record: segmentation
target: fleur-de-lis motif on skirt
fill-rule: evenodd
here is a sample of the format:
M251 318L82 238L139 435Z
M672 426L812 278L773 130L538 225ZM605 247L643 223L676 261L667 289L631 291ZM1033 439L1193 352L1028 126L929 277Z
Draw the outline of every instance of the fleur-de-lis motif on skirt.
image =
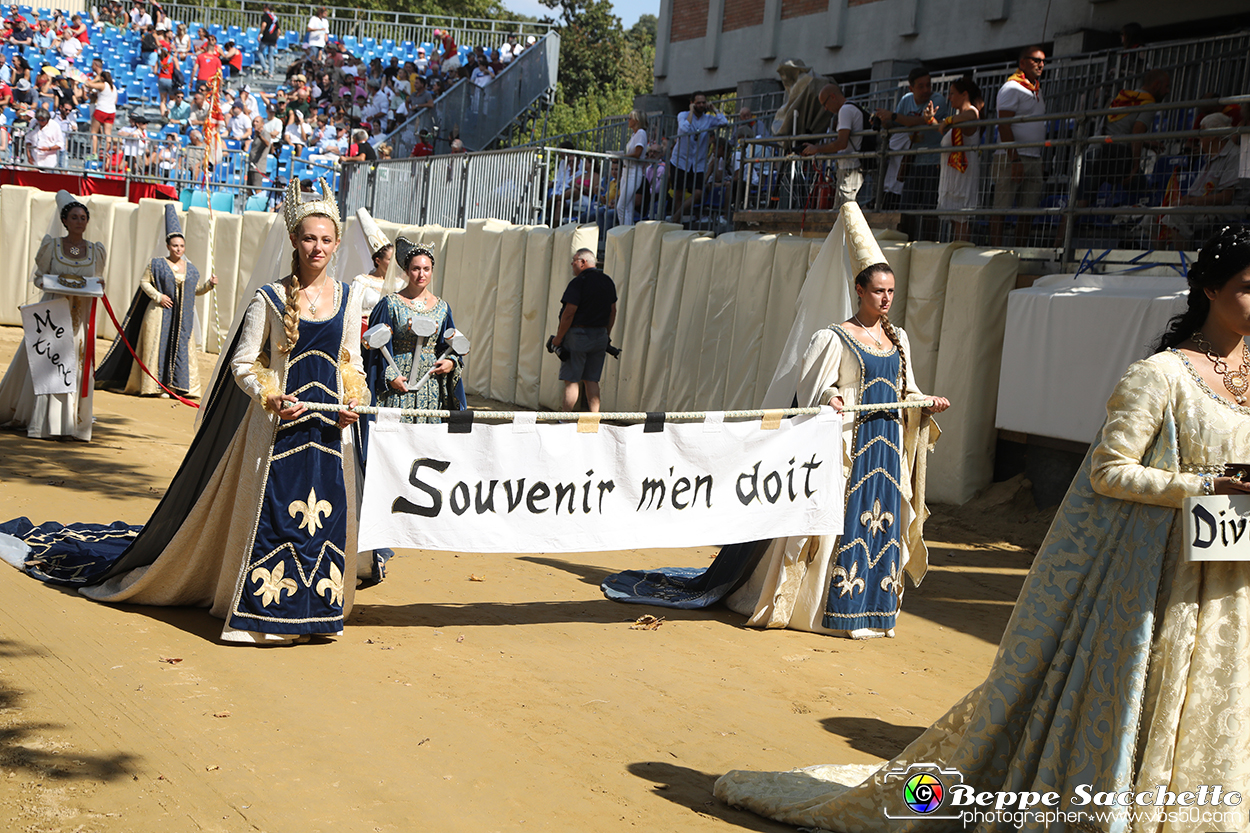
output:
M882 510L881 500L875 499L871 511L861 512L860 523L865 524L870 535L881 533L885 533L886 529L894 522L894 514Z
M858 562L853 562L849 571L840 565L836 567L830 572L833 577L831 587L839 589L839 596L854 595L854 591L863 592L866 588L865 580L858 576Z
M293 518L300 513L304 513L304 518L299 525L300 528L306 528L310 537L315 536L317 529L323 525L320 518L323 513L328 517L333 511L332 505L327 501L318 499L314 488L311 488L307 501L293 501L288 508L289 514Z

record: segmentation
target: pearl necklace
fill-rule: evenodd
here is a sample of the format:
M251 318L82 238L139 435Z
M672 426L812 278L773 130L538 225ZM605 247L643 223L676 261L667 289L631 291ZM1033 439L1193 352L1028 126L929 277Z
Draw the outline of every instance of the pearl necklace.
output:
M425 297L424 292L422 295L416 298L410 299L402 295L398 295L406 304L412 307L418 312L425 312L433 305L421 299Z
M1250 387L1250 349L1242 340L1242 362L1240 368L1234 371L1230 369L1226 360L1216 355L1213 347L1200 332L1196 332L1190 337L1200 350L1204 351L1208 359L1212 361L1216 373L1221 376L1224 386L1235 399L1240 406L1245 404L1247 391Z

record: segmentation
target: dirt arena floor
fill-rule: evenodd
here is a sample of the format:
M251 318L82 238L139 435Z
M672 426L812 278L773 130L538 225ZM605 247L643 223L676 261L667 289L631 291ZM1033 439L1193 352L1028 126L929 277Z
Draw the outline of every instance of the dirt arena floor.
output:
M201 831L673 831L792 830L713 800L712 781L729 768L782 769L819 763L866 763L892 755L983 677L1049 516L1035 511L1025 483L1007 482L962 508L935 507L928 528L932 568L921 588L908 589L895 639L854 642L792 631L752 631L727 609L685 613L605 601L597 587L604 575L623 568L706 564L714 549L494 556L400 550L385 584L359 592L344 636L332 641L273 649L218 643L221 624L203 610L104 605L43 585L0 563L0 817L4 831L131 833ZM192 436L193 411L168 401L98 393L93 443L33 441L14 431L0 431L0 519L143 523L155 506ZM20 330L0 327L0 362L17 350ZM630 629L645 612L665 617L658 630ZM213 359L203 356L205 380Z

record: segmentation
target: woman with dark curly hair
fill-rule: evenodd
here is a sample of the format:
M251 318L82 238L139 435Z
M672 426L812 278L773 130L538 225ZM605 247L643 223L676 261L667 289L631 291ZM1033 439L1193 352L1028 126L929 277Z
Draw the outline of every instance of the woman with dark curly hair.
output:
M74 336L76 389L68 394L35 394L25 345L20 345L0 385L0 426L26 429L28 437L49 439L66 437L86 441L91 439L92 425L93 369L89 358L91 319L94 308L94 297L60 294L45 286L45 277L104 278L105 250L104 245L83 238L90 218L89 210L66 191L57 194L59 224L65 228L65 236L54 236L55 228L44 237L36 253L32 280L37 288L46 289L41 301L64 298L69 300Z

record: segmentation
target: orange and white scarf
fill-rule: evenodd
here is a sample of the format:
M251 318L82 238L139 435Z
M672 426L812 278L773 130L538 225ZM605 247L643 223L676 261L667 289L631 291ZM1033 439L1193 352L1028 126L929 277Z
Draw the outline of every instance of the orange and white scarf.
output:
M1034 95L1038 95L1039 84L1029 80L1022 70L1017 70L1006 80L1009 82L1015 82Z
M947 154L947 165L962 173L966 172L968 165L966 153L962 151L953 151ZM943 120L950 131L952 146L964 146L963 128L954 125L954 116L950 116Z
M1155 98L1148 92L1140 90L1131 90L1125 89L1120 91L1110 105L1110 109L1147 105L1155 102ZM1116 122L1131 114L1122 113L1108 116L1107 120L1110 124Z

